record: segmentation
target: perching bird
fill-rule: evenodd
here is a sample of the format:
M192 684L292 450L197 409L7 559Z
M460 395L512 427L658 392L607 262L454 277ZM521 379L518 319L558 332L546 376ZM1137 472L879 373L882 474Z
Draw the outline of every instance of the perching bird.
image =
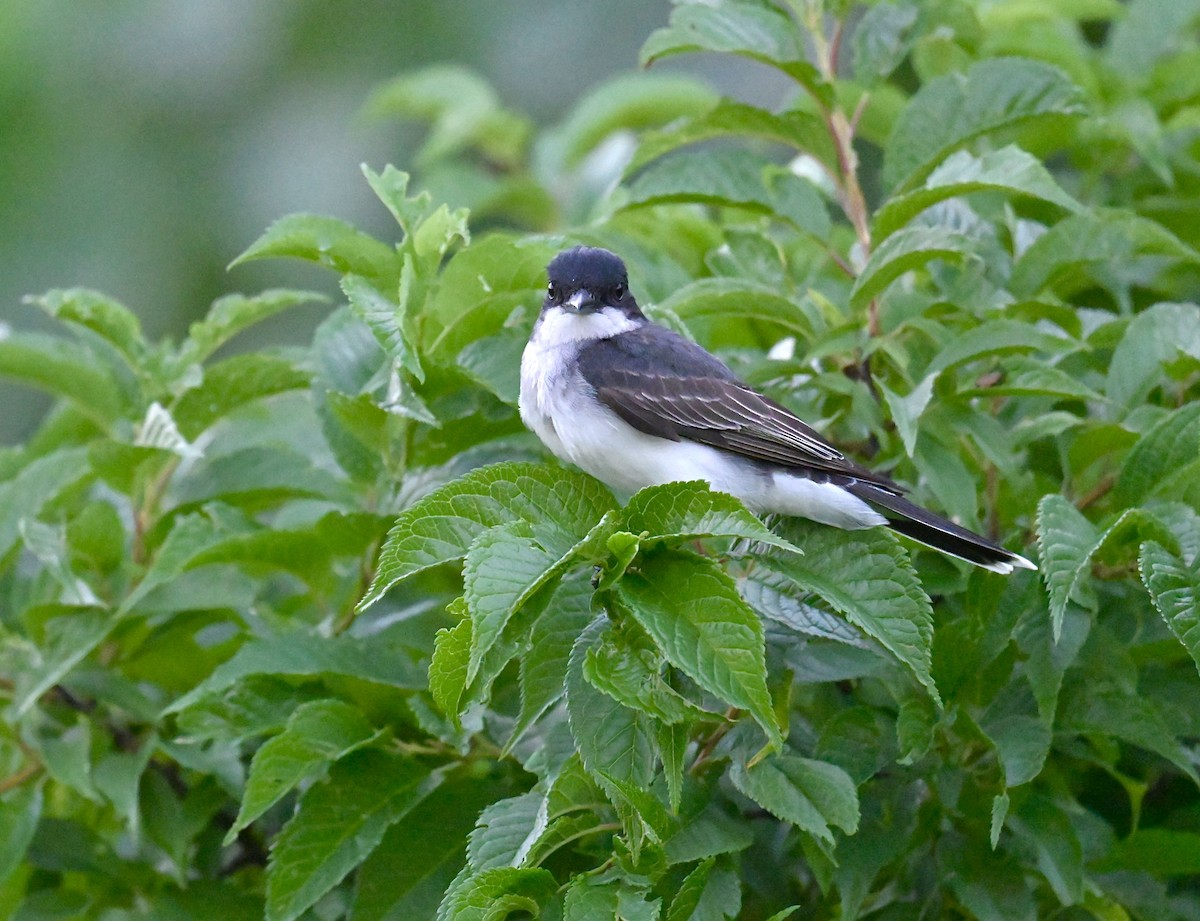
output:
M646 486L676 481L705 480L713 489L733 494L754 512L791 514L849 530L884 525L926 545L992 571L1008 574L1015 568L1037 569L1030 561L905 499L897 483L848 459L790 411L740 382L726 365L699 346L646 318L629 290L625 264L604 249L579 247L559 253L549 264L547 294L522 358L519 408L523 421L556 456L581 468L619 492L632 493Z

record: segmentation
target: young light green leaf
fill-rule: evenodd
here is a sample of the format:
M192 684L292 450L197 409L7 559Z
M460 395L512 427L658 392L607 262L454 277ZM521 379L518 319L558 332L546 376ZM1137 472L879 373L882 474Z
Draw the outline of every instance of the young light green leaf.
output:
M412 342L413 337L407 326L405 313L400 304L390 299L364 277L352 273L343 275L339 283L348 300L352 313L366 324L388 356L400 366L405 368L419 380L424 380L424 373Z
M290 717L283 732L264 743L254 754L237 818L224 838L226 846L235 839L239 831L247 826L299 784L329 764L346 756L376 738L377 734L359 709L335 698L303 703Z
M429 666L429 690L435 702L456 728L461 729L460 714L460 702L468 682L468 671L472 642L472 623L467 611L465 600L460 598L449 607L462 618L454 627L440 629L435 638L433 654Z
M936 374L927 374L909 393L903 396L895 393L881 383L879 387L884 396L896 427L899 433L907 455L913 457L918 431L918 422L932 396L933 385L936 379Z
M833 88L820 77L817 70L807 59L800 30L784 13L772 7L745 2L728 2L719 4L682 3L673 7L668 26L652 33L641 48L640 61L642 67L674 54L704 51L733 54L759 61L779 69L794 79L812 94L822 106L828 108L833 103Z
M860 309L873 298L881 294L893 282L905 273L916 269L935 259L958 261L973 256L975 244L972 238L958 231L938 226L917 226L900 230L888 237L873 253L851 289L849 301L853 309Z
M798 549L768 528L737 499L727 494L711 490L703 480L671 483L646 487L634 495L622 511L623 527L631 533L647 535L639 539L643 542L664 541L680 543L707 537L728 537L744 539L798 553Z
M894 535L881 528L856 531L844 531L791 518L784 523L783 534L805 550L806 556L770 554L763 559L764 564L805 588L816 593L904 663L939 705L941 700L931 674L932 609L908 555Z
M396 251L338 218L311 214L292 214L276 220L254 243L230 264L230 268L249 261L268 258L291 257L313 262L341 273L354 273L365 277L387 289L393 288L399 280L400 264Z
M0 337L0 377L10 377L23 384L69 401L104 430L128 408L122 398L122 389L91 352L65 339L29 333L9 333Z
M930 173L921 187L891 199L876 212L872 225L873 241L877 245L921 212L943 200L980 191L996 191L1034 198L1054 204L1070 212L1077 212L1083 207L1061 188L1041 162L1020 148L1010 145L999 150L986 152L977 157L965 150L954 153Z
M626 173L627 178L652 161L683 146L720 137L755 138L786 145L810 154L832 170L836 170L836 153L827 128L822 120L814 114L798 110L777 113L724 98L714 106L679 125L674 125L644 134Z
M887 145L883 177L886 185L902 192L913 187L949 153L980 136L1048 116L1075 116L1084 113L1080 92L1063 72L1051 65L1032 60L1016 58L993 58L979 61L965 73L950 73L925 83L898 117Z
M1140 564L1142 580L1156 608L1172 632L1187 650L1200 671L1200 562L1194 560L1190 566L1152 540L1142 545Z
M168 706L163 713L178 713L207 696L222 692L251 676L266 675L317 677L324 675L342 675L381 685L408 690L424 690L427 685L426 674L412 662L408 651L402 642L381 637L361 638L344 635L328 639L305 629L292 632L249 640L229 659L216 668L208 678Z
M780 754L767 757L751 768L745 767L740 759L733 759L729 777L740 791L779 818L829 843L834 841L830 825L835 825L851 835L858 829L859 809L857 792L853 781L842 769L834 765L789 754Z
M617 586L618 595L672 665L682 670L706 690L732 705L750 712L775 747L782 746L782 737L767 690L762 623L739 596L732 580L714 561L694 555L674 552L645 556L637 571L628 571Z
M551 466L520 463L503 463L475 470L420 500L400 516L385 541L372 585L358 608L367 608L398 582L430 567L463 559L475 539L486 530L519 518L539 525L539 537L549 528L553 531L555 548L561 555L586 535L588 529L615 505L610 495L598 482L585 475Z
M394 79L375 90L364 109L373 117L385 116L420 119L430 123L430 130L417 156L418 163L425 166L471 149L476 149L490 161L509 166L518 164L531 130L527 120L502 108L492 87L471 69L457 65L435 65L418 69ZM410 215L399 221L408 231L415 223Z
M188 336L181 348L178 361L183 367L204 361L221 346L242 331L283 311L307 303L328 303L326 295L312 292L286 289L271 289L250 297L238 294L228 295L215 301L206 316L189 327Z
M131 368L138 369L146 354L146 345L139 320L128 308L104 294L83 288L51 290L40 296L27 298L27 302L36 305L50 315L64 322L87 330L104 340L119 352Z
M1107 384L1107 396L1121 406L1129 407L1144 397L1155 384L1163 380L1163 367L1182 353L1200 360L1200 306L1189 303L1158 303L1137 314L1128 324L1124 337L1113 352Z
M596 921L619 918L620 894L619 885L609 882L599 883L587 875L579 875L573 879L565 894L564 905L564 921Z
M0 483L0 558L6 557L20 538L21 521L28 519L34 519L48 503L52 502L63 492L81 481L89 475L87 451L81 448L71 448L32 459L23 465L12 478Z
M869 84L887 77L900 65L910 48L919 13L919 7L906 3L900 4L884 2L869 7L856 25L852 35L853 67L856 80Z
M677 73L648 73L620 74L604 82L576 102L563 122L539 141L539 155L550 159L557 168L564 171L576 168L602 141L619 131L639 131L673 123L682 118L698 115L717 104L718 98L709 87L689 75Z
M557 892L557 882L551 873L541 868L525 868L497 867L474 874L452 889L439 911L439 919L444 917L450 921L498 921L517 912L533 917L540 915L542 906Z
M400 819L440 784L440 777L414 761L366 748L336 762L327 779L312 786L302 796L296 812L273 843L267 870L267 921L293 921L365 859L378 844L389 827Z
M215 363L205 369L202 382L184 393L172 408L172 415L183 437L192 442L213 424L249 402L308 386L310 376L285 358L261 353L246 353Z

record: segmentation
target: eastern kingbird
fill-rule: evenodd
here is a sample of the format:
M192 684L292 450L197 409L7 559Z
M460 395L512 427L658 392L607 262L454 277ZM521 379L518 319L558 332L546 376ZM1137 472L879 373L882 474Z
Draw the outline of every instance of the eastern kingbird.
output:
M995 572L1007 574L1016 568L1037 569L1030 561L905 499L897 483L848 459L790 411L740 382L729 368L705 349L648 320L629 291L625 264L610 251L579 246L559 254L549 263L547 294L522 358L519 406L523 421L556 456L581 468L619 492L632 493L646 486L676 481L705 480L713 489L733 494L754 512L791 514L849 530L884 525L933 548Z

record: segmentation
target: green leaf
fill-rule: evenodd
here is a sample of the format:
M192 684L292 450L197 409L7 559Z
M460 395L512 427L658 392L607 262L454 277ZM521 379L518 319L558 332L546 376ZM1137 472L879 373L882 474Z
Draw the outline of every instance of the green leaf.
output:
M1093 599L1083 593L1091 588L1084 581L1084 577L1090 570L1091 555L1098 542L1099 532L1065 497L1055 494L1044 496L1038 506L1037 527L1040 565L1050 598L1050 611L1055 642L1060 638L1063 617L1068 603L1072 599L1091 606Z
M706 341L737 343L745 335L747 344L773 345L780 332L811 341L814 334L810 318L799 306L772 287L745 279L720 277L698 279L678 289L658 305L659 310L677 315L700 338ZM769 336L749 338L754 328L753 323L768 328Z
M566 681L567 708L571 729L582 763L593 777L603 776L641 787L648 786L653 776L653 722L643 714L627 708L599 690L585 679L584 668L588 652L598 644L609 625L608 617L599 614L578 637L571 653Z
M1116 268L1133 269L1137 255L1159 256L1195 263L1200 261L1200 253L1185 244L1161 225L1142 216L1126 212L1094 209L1061 220L1036 239L1020 256L1014 265L1008 287L1018 298L1030 298L1047 289L1069 292L1094 285L1096 276L1107 279L1105 274ZM1126 285L1145 284L1139 273L1128 280ZM1183 342L1195 340L1189 335Z
M1200 4L1193 0L1134 0L1123 7L1122 15L1115 17L1105 48L1104 58L1106 65L1136 85L1150 73L1154 64L1177 53L1182 35L1187 35L1200 15Z
M581 875L575 877L566 891L564 903L564 921L617 921L620 917L619 913L620 891L619 887L611 883L598 883L587 876Z
M132 369L138 369L146 354L146 345L138 318L125 306L101 293L83 288L51 290L40 296L27 298L27 302L36 305L50 315L66 323L85 329L104 340L120 353Z
M530 127L526 119L502 109L493 89L485 80L468 68L456 65L434 65L415 70L386 83L375 91L364 109L373 117L389 116L423 120L430 123L430 131L416 157L418 164L427 166L437 161L474 149L491 161L510 166L518 163L528 139ZM401 226L412 226L401 219Z
M44 641L40 644L36 655L17 676L16 692L13 699L14 711L18 717L28 711L44 693L56 684L96 647L113 628L114 617L111 611L97 606L56 606L48 610L54 614L46 620Z
M254 243L231 263L230 268L257 259L290 257L312 262L345 274L352 273L363 276L387 290L397 285L400 272L400 264L396 251L338 218L309 214L293 214L276 220Z
M235 356L207 367L200 385L185 391L173 408L172 415L183 437L191 442L213 424L249 402L308 386L309 375L284 358L261 353L248 353Z
M1152 540L1142 545L1140 564L1142 580L1156 608L1172 632L1187 650L1200 671L1200 564L1195 560L1189 565Z
M856 25L852 34L853 68L856 80L867 83L875 82L890 75L900 64L908 53L918 19L919 9L913 5L884 2L869 7Z
M1176 473L1200 456L1200 403L1190 403L1167 414L1142 435L1127 456L1119 472L1114 493L1115 497L1125 505L1136 505L1150 496Z
M476 470L426 496L401 515L385 541L373 581L358 609L366 609L395 584L430 567L463 559L475 539L486 530L519 518L539 526L539 538L548 527L554 537L555 550L564 553L614 505L611 495L592 478L556 467L518 463L503 463Z
M187 478L180 478L174 495L180 505L198 505L216 500L254 510L276 505L286 499L297 498L338 501L349 499L349 489L345 481L315 462L313 457L277 444L272 446L256 445L205 459L192 470Z
M22 864L39 824L43 802L42 788L40 784L27 784L0 799L0 891Z
M737 593L734 583L715 562L699 556L675 552L646 556L636 571L627 572L618 585L618 595L672 665L682 670L706 690L735 707L748 710L763 729L771 743L777 747L783 743L766 684L762 623Z
M484 656L497 642L509 620L519 607L553 576L560 558L556 553L548 552L533 540L533 529L527 521L520 519L487 529L476 537L467 553L463 570L464 596L472 622L470 637L471 646L467 674L467 683L474 681Z
M641 48L640 65L646 66L662 58L682 53L706 51L739 55L776 67L800 83L827 109L833 102L833 91L807 59L800 30L784 13L772 7L733 0L717 5L685 3L676 5L671 13L668 26L652 33Z
M1114 688L1089 689L1085 692L1077 694L1064 706L1055 726L1056 733L1075 733L1114 738L1154 753L1172 764L1199 787L1200 780L1189 751L1178 739L1166 721L1162 706L1148 699L1130 696L1123 690Z
M672 900L665 921L689 921L698 905L715 864L715 857L708 857L697 865L682 881Z
M926 375L937 375L948 369L982 357L1028 351L1049 355L1065 354L1078 348L1078 344L1073 339L1041 330L1027 323L1001 318L986 321L967 330L950 340L930 363L925 372Z
M720 137L755 138L785 145L809 153L831 169L836 169L836 153L827 128L822 120L814 114L797 110L775 113L753 106L723 98L706 111L687 120L681 125L671 125L661 130L643 134L633 159L626 171L627 177L654 160L683 146Z
M283 732L264 743L254 754L238 815L225 838L226 846L234 840L241 829L247 826L303 781L328 765L350 754L376 737L373 728L359 709L336 699L327 699L303 704L292 713Z
M1004 772L1006 788L1011 788L1030 781L1040 773L1049 753L1052 738L1050 730L1043 721L1034 717L1020 714L1011 714L996 720L984 722L981 728L996 746Z
M1200 360L1200 307L1195 304L1158 303L1136 315L1128 324L1124 337L1113 352L1107 382L1107 396L1119 405L1130 407L1145 397L1152 387L1163 380L1163 368L1182 353Z
M1077 212L1083 207L1062 189L1039 160L1018 147L1012 145L993 151L988 151L977 157L966 151L958 151L947 158L928 176L920 188L892 198L876 212L872 225L872 237L876 247L886 238L924 210L943 200L980 191L995 191L1034 198L1054 204L1068 211Z
M1060 902L1065 906L1077 904L1083 899L1085 880L1083 849L1071 817L1057 804L1042 796L1032 796L1022 802L1015 814L1009 816L1008 824L1017 837L1027 842L1035 855L1037 866Z
M828 639L855 646L864 646L866 642L860 631L842 618L813 604L810 593L798 585L790 577L759 565L741 577L739 588L743 597L760 615L783 625L800 634Z
M897 231L887 238L873 253L851 289L849 302L852 309L859 310L905 273L917 269L935 259L961 260L965 257L972 257L975 244L972 238L955 230L936 226L916 226Z
M681 74L643 73L619 74L607 80L575 102L562 123L539 140L539 156L548 157L559 171L574 169L606 138L619 131L641 131L675 122L681 118L698 115L717 104L718 98L711 89L691 76Z
M451 891L439 912L439 918L445 917L449 921L503 921L514 912L526 913L535 918L541 914L541 908L557 891L557 882L552 874L544 869L497 867L473 875Z
M926 82L899 115L887 144L883 177L885 185L903 191L913 187L952 151L981 136L1049 116L1075 116L1083 113L1080 91L1062 71L1046 63L1020 58L991 58L976 62L966 73L951 73Z
M221 346L242 331L281 312L306 303L328 303L328 297L318 293L286 289L272 289L250 297L238 294L229 295L217 300L203 319L191 324L187 337L180 351L180 362L185 365L202 362ZM252 257L244 255L238 262Z
M23 384L69 401L89 419L104 429L121 416L125 408L120 398L121 390L109 373L100 367L94 356L87 350L62 338L26 333L11 333L6 331L6 335L0 336L0 375L12 378Z
M730 778L740 791L779 818L829 843L834 840L830 825L836 826L851 835L857 830L859 821L858 797L854 782L842 769L834 765L789 754L768 756L749 769L736 757L730 768Z
M412 341L413 336L408 327L406 316L400 305L386 296L368 280L356 274L345 274L339 283L349 302L352 313L366 324L388 356L400 366L405 368L419 380L424 380L424 374Z
M883 385L879 385L908 456L913 457L918 431L918 422L932 396L933 385L936 379L936 374L928 374L907 394L902 396L893 392Z
M789 221L798 229L821 241L828 239L830 224L824 203L811 185L805 180L779 169L773 162L753 152L742 150L708 149L680 152L652 163L630 185L626 207L645 206L674 202L694 202L743 208Z
M468 866L476 871L506 866L517 866L522 853L528 853L529 848L546 825L546 798L538 792L532 791L493 803L480 814L471 833L468 848Z
M437 788L405 815L403 820L391 826L380 843L357 871L353 908L350 916L353 921L382 921L393 919L433 917L444 892L463 859L466 841L481 811L498 792L490 780L451 775Z
M290 921L304 912L366 858L378 844L386 831L434 789L441 778L416 762L367 748L338 761L331 770L328 779L309 788L302 797L295 814L274 841L267 870L267 921Z
M593 617L591 606L593 591L586 578L569 577L560 582L545 609L535 622L530 633L529 650L520 657L520 677L521 710L505 748L509 750L531 725L564 694L569 658L573 645Z
M717 718L716 714L707 713L677 692L662 673L663 661L647 638L610 632L588 650L584 664L584 675L591 684L625 706L645 713L666 724L677 724L705 718Z
M792 542L805 548L806 556L768 554L762 563L823 598L850 621L879 642L910 669L935 701L941 702L931 673L932 613L929 599L923 590L908 555L893 534L881 528L847 531L789 518L782 531Z
M457 729L461 729L460 712L460 701L468 683L468 672L472 643L472 622L465 609L466 603L460 598L451 608L462 608L458 612L462 619L453 627L440 629L435 637L433 654L429 666L429 689L434 701Z
M1109 854L1105 855L1100 862L1100 868L1105 871L1125 871L1147 873L1156 876L1177 876L1194 877L1200 873L1200 834L1189 831L1160 828L1143 828L1135 831L1126 838L1118 842Z
M728 537L749 540L797 553L801 551L769 529L736 498L727 494L711 490L703 480L649 486L636 493L622 510L622 526L633 534L645 534L641 542L665 541L680 543L707 537Z
M20 527L23 520L36 518L45 506L88 475L87 449L67 449L36 458L23 465L11 479L0 483L0 559L5 558L20 539Z
M168 706L163 713L177 713L209 695L222 692L255 675L273 675L303 677L342 675L386 686L409 690L424 690L427 684L424 671L413 664L402 641L381 637L361 638L343 635L333 638L323 637L305 630L297 630L290 633L251 639L241 646L233 656L214 670L211 676Z

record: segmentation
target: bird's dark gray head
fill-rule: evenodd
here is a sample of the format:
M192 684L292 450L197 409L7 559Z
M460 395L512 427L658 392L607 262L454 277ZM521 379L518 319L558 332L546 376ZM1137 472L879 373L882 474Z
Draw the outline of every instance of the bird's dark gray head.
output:
M581 246L559 253L547 267L548 281L547 295L542 309L560 307L573 313L587 313L613 307L630 316L641 316L641 312L628 288L626 267L621 259L605 249Z

